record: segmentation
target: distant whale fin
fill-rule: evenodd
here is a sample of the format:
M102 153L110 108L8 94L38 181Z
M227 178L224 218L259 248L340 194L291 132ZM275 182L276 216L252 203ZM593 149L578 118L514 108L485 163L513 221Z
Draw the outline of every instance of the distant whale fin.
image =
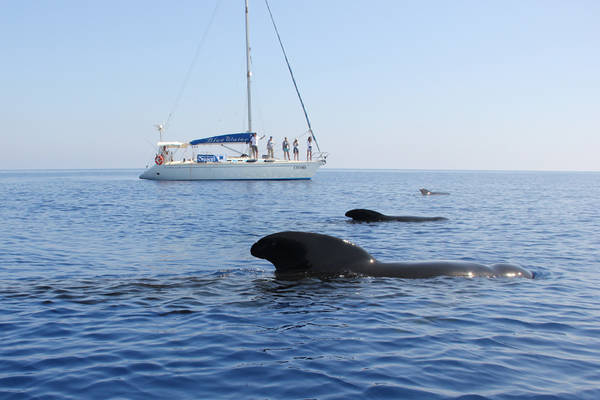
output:
M433 192L427 189L423 188L419 189L420 193L425 196L430 195L449 195L449 193L447 192Z

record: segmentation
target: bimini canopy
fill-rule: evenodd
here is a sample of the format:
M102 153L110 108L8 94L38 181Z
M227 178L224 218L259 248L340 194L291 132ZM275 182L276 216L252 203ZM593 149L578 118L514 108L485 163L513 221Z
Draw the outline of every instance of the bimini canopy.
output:
M159 142L158 141L157 146L161 147L174 148L184 148L188 146L188 143L180 142Z
M249 132L244 133L240 133L228 134L216 136L200 139L193 140L188 143L193 146L197 145L208 144L234 143L248 143L253 133Z

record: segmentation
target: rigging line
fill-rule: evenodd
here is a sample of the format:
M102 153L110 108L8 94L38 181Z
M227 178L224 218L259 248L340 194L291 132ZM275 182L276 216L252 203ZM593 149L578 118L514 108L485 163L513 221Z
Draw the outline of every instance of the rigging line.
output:
M176 110L182 97L198 58L202 47L205 41L209 31L213 23L219 7L222 0L217 0L208 24L195 51L195 53L191 63L188 69L184 79L177 96L165 123L165 132L168 127L173 114Z
M318 150L320 152L319 146L315 136L312 130L311 124L303 101L295 79L286 53L278 30L268 2L268 0L264 0L266 5L274 28L281 48L292 80L300 102L302 107L309 130L314 140Z
M231 147L227 146L223 144L221 144L221 146L229 150L237 153L241 155L244 153L240 151Z

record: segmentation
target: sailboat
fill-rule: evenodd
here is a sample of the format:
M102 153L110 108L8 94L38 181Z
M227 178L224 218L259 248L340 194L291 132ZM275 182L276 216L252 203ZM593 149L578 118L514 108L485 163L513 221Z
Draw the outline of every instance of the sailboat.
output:
M260 157L252 156L252 144L254 133L252 127L251 81L251 64L250 57L248 0L245 0L246 65L247 89L247 111L248 123L246 132L217 135L185 142L163 141L164 125L156 125L160 136L152 166L147 169L140 175L140 179L163 180L278 180L311 179L319 167L326 164L327 153L321 152L312 129L304 103L301 97L275 23L267 1L267 7L301 105L308 127L308 135L316 147L317 152L306 160L275 159L271 154ZM230 150L237 145L243 147L246 151L239 151L236 155L227 154L226 150ZM215 145L220 151L205 151L206 147L215 149Z

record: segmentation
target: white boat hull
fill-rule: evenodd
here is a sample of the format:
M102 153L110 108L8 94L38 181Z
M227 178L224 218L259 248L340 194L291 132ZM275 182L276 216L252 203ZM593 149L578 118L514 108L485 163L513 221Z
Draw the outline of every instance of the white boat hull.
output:
M279 160L268 162L261 160L253 162L225 162L207 163L185 162L172 162L153 166L140 175L141 179L176 181L193 180L284 180L311 179L319 167L325 164L325 160L305 161L287 161Z

